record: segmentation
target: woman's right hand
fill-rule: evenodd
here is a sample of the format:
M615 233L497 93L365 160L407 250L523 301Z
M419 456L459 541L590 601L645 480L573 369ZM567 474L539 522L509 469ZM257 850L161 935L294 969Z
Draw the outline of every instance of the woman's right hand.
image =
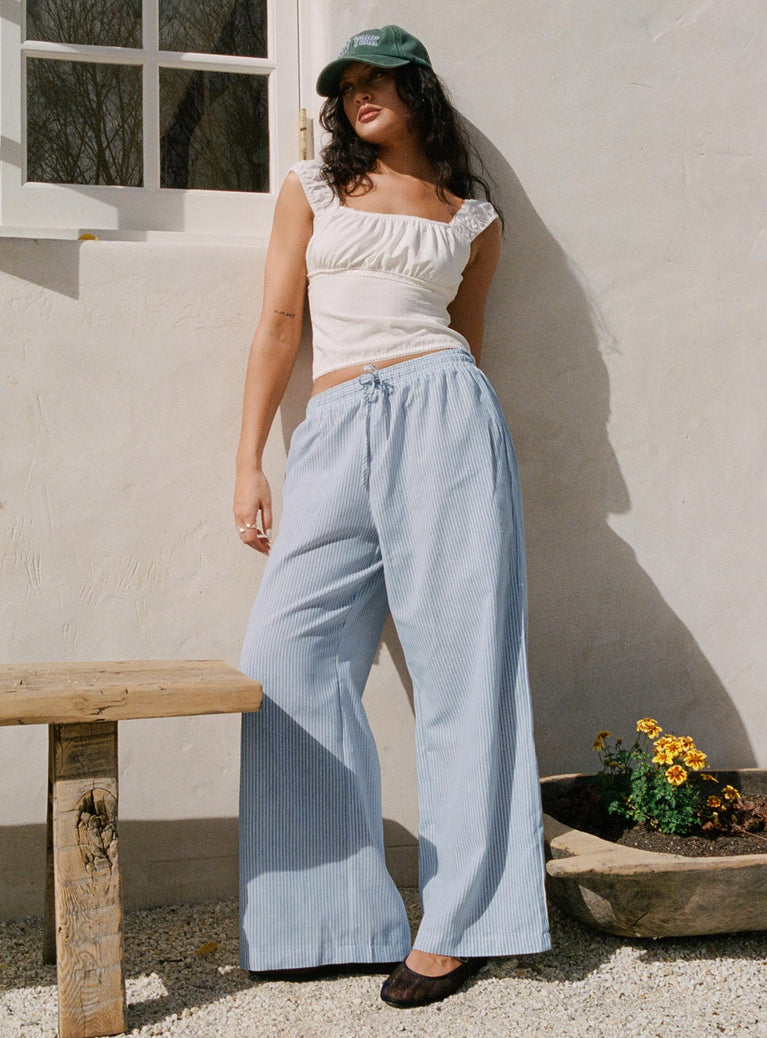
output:
M262 469L256 466L238 467L234 497L234 516L242 543L268 555L271 547L269 537L271 533L272 515L271 490L267 479Z
M245 384L241 434L236 456L236 481L234 499L234 517L242 542L262 553L269 554L272 519L271 490L261 467L263 452L271 425L286 388L299 348L306 291L306 249L313 230L313 213L296 171L290 170L278 196L265 266L263 303L259 321L249 354Z

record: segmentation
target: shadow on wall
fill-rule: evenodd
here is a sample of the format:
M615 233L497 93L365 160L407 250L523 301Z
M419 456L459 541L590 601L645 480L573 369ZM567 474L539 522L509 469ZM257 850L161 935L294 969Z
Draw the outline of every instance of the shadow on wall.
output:
M0 273L5 274L75 300L79 299L79 267L80 249L88 246L88 242L6 238L0 240ZM4 289L3 306L9 305L8 289Z
M490 297L481 366L491 380L505 412L519 456L524 494L530 603L530 668L536 719L536 738L541 774L593 769L597 763L590 748L596 730L606 728L630 741L638 717L653 715L669 730L692 735L717 767L747 767L756 765L750 741L732 701L692 635L665 601L629 546L608 526L608 515L630 511L629 493L607 435L610 401L609 378L602 351L620 351L567 256L545 226L504 157L476 129L468 127L491 176L507 222L503 252ZM303 347L281 409L286 449L311 391L311 347L307 322ZM413 707L412 685L391 615L382 634Z
M629 493L607 435L610 402L609 379L602 351L620 351L568 258L539 217L512 169L489 141L474 129L471 134L496 184L507 222L504 251L490 298L482 366L495 387L511 429L520 460L525 506L530 599L530 664L535 703L537 741L542 774L595 767L591 743L600 727L632 740L636 718L651 714L672 731L693 736L718 767L749 767L756 763L747 733L728 694L688 629L670 608L630 548L608 525L608 516L631 510Z
M171 819L159 821L120 819L119 828L123 907L129 912L170 904L197 903L238 897L238 819L230 817ZM44 915L46 848L46 826L42 823L0 827L0 921ZM385 818L384 829L387 866L397 886L418 886L417 839L398 822Z

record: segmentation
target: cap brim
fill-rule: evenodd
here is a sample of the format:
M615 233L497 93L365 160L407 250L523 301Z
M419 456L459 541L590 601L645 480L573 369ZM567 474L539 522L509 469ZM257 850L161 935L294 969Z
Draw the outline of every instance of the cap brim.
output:
M345 67L354 62L388 68L400 67L410 63L409 59L378 55L367 56L359 54L354 56L340 58L328 64L319 75L316 86L317 93L321 96L330 97L337 93L339 79Z

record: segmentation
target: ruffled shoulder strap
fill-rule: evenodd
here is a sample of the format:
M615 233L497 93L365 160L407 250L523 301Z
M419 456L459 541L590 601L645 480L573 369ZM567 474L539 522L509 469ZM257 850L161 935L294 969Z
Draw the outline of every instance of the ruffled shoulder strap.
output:
M454 228L466 241L471 242L498 217L498 213L489 202L470 198L465 200L452 222Z
M320 173L323 163L318 159L301 160L293 165L290 170L296 173L303 187L312 210L316 214L332 203L335 197L333 190L321 177Z

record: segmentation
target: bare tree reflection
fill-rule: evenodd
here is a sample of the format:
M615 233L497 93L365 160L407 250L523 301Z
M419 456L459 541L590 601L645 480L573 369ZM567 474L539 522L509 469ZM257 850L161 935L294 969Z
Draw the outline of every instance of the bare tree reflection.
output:
M26 39L63 43L129 47L138 48L142 46L141 20L142 8L141 0L59 0L26 0Z
M169 188L212 188L235 191L267 191L269 187L268 152L267 82L265 77L215 72L163 69L161 73L161 184ZM221 148L221 140L227 140L228 147Z
M164 69L161 73L161 185L170 188L216 188L237 191L268 191L268 99L265 78L213 72ZM212 53L266 54L266 14L264 5L239 0L227 6L219 3L192 5L179 0L161 0L161 43L191 50L204 47ZM222 139L230 141L230 147L224 151L215 145ZM227 18L221 18L225 6L229 7Z
M53 183L141 186L144 182L143 161L142 74L140 67L35 57L27 59L27 179ZM187 69L160 68L161 187L243 191L269 190L268 150L268 93L266 76ZM266 56L266 0L159 0L161 49L201 53ZM141 0L28 0L27 35L30 39L92 45L141 46Z
M175 0L159 0L159 20L160 48L164 50L260 57L267 57L266 4L257 0Z
M29 58L27 62L27 179L55 183L141 186L143 182L141 69L137 67Z

